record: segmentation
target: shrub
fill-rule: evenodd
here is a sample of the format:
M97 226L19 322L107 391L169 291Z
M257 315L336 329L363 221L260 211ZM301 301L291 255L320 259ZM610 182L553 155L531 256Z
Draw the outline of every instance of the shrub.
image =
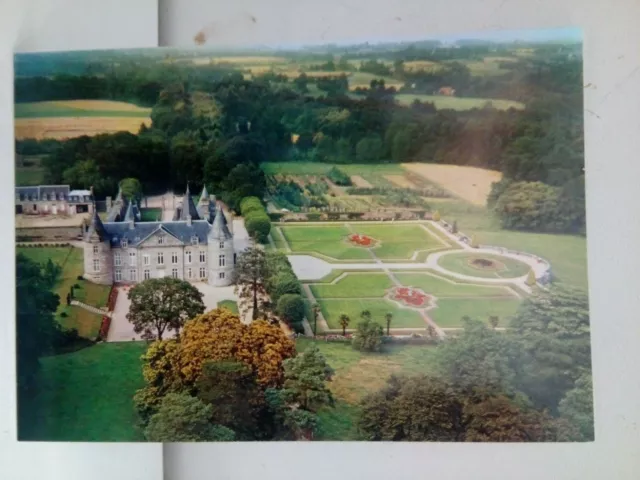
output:
M353 348L357 350L373 352L374 351L380 351L382 343L383 331L383 327L379 324L369 319L365 319L358 324L352 343Z
M84 279L82 275L78 275L77 278L77 280L84 280Z
M268 240L268 236L271 228L271 222L267 214L263 212L254 211L245 217L245 226L250 236L259 242L264 243Z
M244 197L240 203L240 210L242 215L245 216L251 212L258 211L264 211L264 208L259 198L254 196L250 197Z
M271 287L269 293L273 302L277 304L280 297L286 294L301 294L301 288L300 283L293 273L286 273L281 273L270 279Z
M77 283L75 283L72 287L73 289L77 289L81 288L81 285Z
M436 222L439 222L441 220L441 216L439 212L439 211L436 210L433 214L432 216L432 220Z
M111 321L111 318L107 316L103 316L102 319L101 326L99 331L98 340L106 340L108 333Z
M283 294L277 302L277 314L286 322L293 325L302 323L305 313L305 304L303 298L298 294Z
M327 173L327 177L334 183L341 186L348 186L352 185L350 177L341 170L336 167L332 167Z
M315 212L309 212L311 213L307 213L307 220L310 221L316 221L320 220L321 216L321 213Z
M60 313L60 317L64 318L68 317L68 313L64 311Z

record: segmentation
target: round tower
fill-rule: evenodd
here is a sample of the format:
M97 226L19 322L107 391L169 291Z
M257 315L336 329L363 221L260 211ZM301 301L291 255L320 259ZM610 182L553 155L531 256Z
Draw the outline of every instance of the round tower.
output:
M110 242L110 238L105 229L99 217L95 208L87 231L83 240L84 252L84 273L83 277L87 280L98 284L111 285L113 282L113 261Z
M227 226L225 218L221 208L218 208L208 234L207 240L208 248L208 284L215 286L228 286L232 284L235 265L235 255L233 243L233 237Z

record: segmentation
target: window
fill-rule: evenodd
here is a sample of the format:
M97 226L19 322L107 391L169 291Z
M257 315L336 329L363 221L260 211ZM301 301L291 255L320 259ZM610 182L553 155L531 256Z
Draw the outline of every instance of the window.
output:
M157 257L157 264L160 265L164 265L164 256L163 252L158 252Z
M219 265L220 267L224 267L226 262L225 261L225 255L219 255Z
M95 255L99 253L99 247L98 245L94 245L93 248L93 254Z
M164 235L160 235L159 237L158 235L158 244L161 245L165 243L165 237Z
M205 251L200 251L199 256L200 263L205 263L206 261L206 255Z
M145 269L144 272L144 279L146 280L150 279L150 271L149 269Z
M224 248L224 242L220 242L219 244L219 248L222 249Z
M136 269L130 269L129 272L129 280L132 281L136 281L137 279L137 274Z
M121 254L118 252L117 251L114 255L114 265L117 266L121 266Z
M236 265L237 255L238 254L234 253L234 258L233 256L234 261L233 259L233 264Z
M197 245L199 244L199 240L197 236L196 235L192 235L194 236L191 236L191 244L193 245Z
M219 279L224 279L225 277L225 272L220 272L219 275Z
M192 262L192 252L188 250L185 252L186 258L186 262L187 264L191 264Z
M192 270L193 269L189 268L187 270L187 278L191 279L192 277Z
M201 266L199 272L200 274L200 278L205 278L206 276L206 268L202 267Z
M93 261L93 271L95 272L99 272L100 270L100 262L99 258L95 258Z
M178 253L176 252L172 252L172 264L178 264Z
M143 258L143 264L146 265L150 265L150 256L148 255L144 255Z
M129 252L129 265L131 266L135 266L136 264L136 252Z
M124 238L121 241L121 247L126 248L128 245L128 239Z
M178 270L177 268L173 268L172 271L172 277L174 278L178 278Z
M122 281L122 271L118 269L116 270L115 271L115 281L118 282Z

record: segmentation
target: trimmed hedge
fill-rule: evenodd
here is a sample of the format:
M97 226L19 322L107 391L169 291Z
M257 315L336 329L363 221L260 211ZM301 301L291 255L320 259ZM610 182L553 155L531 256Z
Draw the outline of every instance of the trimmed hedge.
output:
M260 243L267 243L271 227L271 220L259 198L255 197L245 197L240 203L240 210L245 222L245 227L250 236Z

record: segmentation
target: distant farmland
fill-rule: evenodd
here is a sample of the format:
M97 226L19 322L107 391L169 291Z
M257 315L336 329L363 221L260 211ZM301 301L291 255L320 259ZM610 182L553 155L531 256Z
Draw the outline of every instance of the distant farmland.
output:
M495 109L504 110L511 108L521 110L525 108L524 103L513 101L500 99L480 98L454 97L438 95L410 94L396 94L395 99L402 105L410 105L416 99L422 102L429 102L434 103L437 109L468 110L475 108L482 108L489 104Z
M47 138L59 139L70 138L86 135L92 136L102 133L111 133L121 131L137 132L142 124L149 126L151 122L150 115L151 109L127 103L103 100L69 100L65 101L55 101L24 103L15 104L15 135L17 139L32 138L40 139Z

